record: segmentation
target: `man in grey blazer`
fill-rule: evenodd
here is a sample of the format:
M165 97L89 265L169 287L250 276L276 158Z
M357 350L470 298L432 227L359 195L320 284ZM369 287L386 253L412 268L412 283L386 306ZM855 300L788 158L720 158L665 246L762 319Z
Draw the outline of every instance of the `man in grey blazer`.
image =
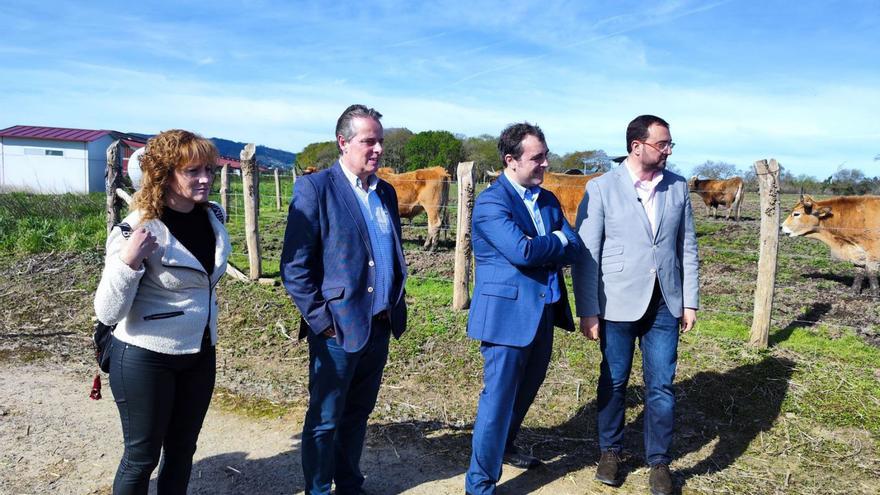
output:
M601 453L596 479L605 484L618 485L625 415L625 396L637 338L642 353L645 388L644 439L647 463L651 466L650 485L652 495L671 494L674 488L669 469L675 399L672 385L676 371L678 334L693 329L699 304L698 258L692 209L686 179L664 168L673 147L668 123L656 116L641 115L629 124L626 135L628 156L617 168L589 182L578 212L577 228L588 252L572 269L574 291L581 332L591 340L598 340L603 357L597 389L598 434Z

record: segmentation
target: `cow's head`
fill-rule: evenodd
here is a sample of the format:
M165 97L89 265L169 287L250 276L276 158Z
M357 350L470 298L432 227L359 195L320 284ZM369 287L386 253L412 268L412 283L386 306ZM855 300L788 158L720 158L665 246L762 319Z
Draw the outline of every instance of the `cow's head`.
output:
M698 179L697 176L693 176L689 179L688 183L689 189L690 192L694 192L696 191L697 183Z
M809 234L818 231L822 221L832 215L832 208L829 206L818 206L809 195L801 195L799 201L794 207L789 215L783 223L781 227L782 232L791 236L800 236Z

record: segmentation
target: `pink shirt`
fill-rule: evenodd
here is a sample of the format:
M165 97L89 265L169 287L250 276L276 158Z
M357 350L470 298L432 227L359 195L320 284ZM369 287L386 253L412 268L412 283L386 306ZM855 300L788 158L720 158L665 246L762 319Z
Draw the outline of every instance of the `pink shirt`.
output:
M652 229L652 233L656 236L655 188L663 180L663 175L662 171L655 172L651 180L642 180L638 178L629 165L626 160L624 163L633 182L633 186L637 194L641 204L646 214Z

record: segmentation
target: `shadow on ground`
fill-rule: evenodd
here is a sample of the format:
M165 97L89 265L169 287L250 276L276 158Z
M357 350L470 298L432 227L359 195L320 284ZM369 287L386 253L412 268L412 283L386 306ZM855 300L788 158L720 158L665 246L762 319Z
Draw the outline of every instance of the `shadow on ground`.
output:
M677 459L697 453L714 443L705 455L697 456L694 464L679 467L674 473L679 488L693 477L725 470L741 456L760 432L770 430L779 414L795 365L792 361L767 356L759 361L721 372L705 371L677 383L677 428L673 454ZM423 485L460 476L466 471L470 452L471 426L453 427L440 422L415 421L370 425L363 465L367 480L365 488L376 495L394 495L420 486L427 493L441 493ZM599 458L595 438L595 400L583 405L568 421L554 427L524 429L518 441L522 448L545 461L545 467L523 472L499 485L500 493L517 494L531 493L562 479L569 473L592 468ZM247 459L246 453L236 452L207 458L194 465L191 493L200 493L199 476L214 476L214 489L227 494L278 493L295 493L303 489L299 450L297 446L279 455L264 459ZM626 426L626 467L628 471L644 466L642 443L642 414ZM641 404L642 387L630 387L627 403L631 407ZM217 477L225 477L226 483L217 484Z

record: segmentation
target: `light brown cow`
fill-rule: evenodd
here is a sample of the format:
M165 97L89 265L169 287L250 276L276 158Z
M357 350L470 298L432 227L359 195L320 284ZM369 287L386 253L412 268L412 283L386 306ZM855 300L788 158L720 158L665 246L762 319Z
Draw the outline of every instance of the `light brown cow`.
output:
M544 180L541 186L550 191L556 196L560 203L565 217L571 226L574 227L579 205L584 195L586 188L588 182L593 179L603 174L601 173L596 173L588 175L569 175L551 172L544 175Z
M570 175L562 173L550 172L545 172L544 176L544 180L541 187L550 191L556 196L560 203L565 217L569 224L574 227L578 208L585 192L587 183L591 180L601 175L601 172L588 175ZM502 171L486 171L486 176L492 181L500 175Z
M718 205L722 205L728 208L726 220L730 220L731 213L735 210L735 219L739 222L740 214L740 209L743 198L743 180L739 177L733 177L729 179L699 179L695 176L689 180L689 191L699 195L706 206L707 216L711 207L712 213L712 219L716 217Z
M377 175L392 185L397 193L399 214L401 218L407 218L411 219L423 211L427 212L428 222L428 234L423 246L425 250L433 251L438 245L441 227L446 225L447 208L450 177L444 168L438 166L399 174L395 174L391 168L383 167L378 170Z
M824 200L814 200L809 196L802 196L780 228L783 232L791 236L802 236L820 240L828 246L833 257L851 262L861 269L856 274L852 288L856 293L860 292L866 274L874 294L878 292L877 272L880 267L880 196L849 196L835 197Z

